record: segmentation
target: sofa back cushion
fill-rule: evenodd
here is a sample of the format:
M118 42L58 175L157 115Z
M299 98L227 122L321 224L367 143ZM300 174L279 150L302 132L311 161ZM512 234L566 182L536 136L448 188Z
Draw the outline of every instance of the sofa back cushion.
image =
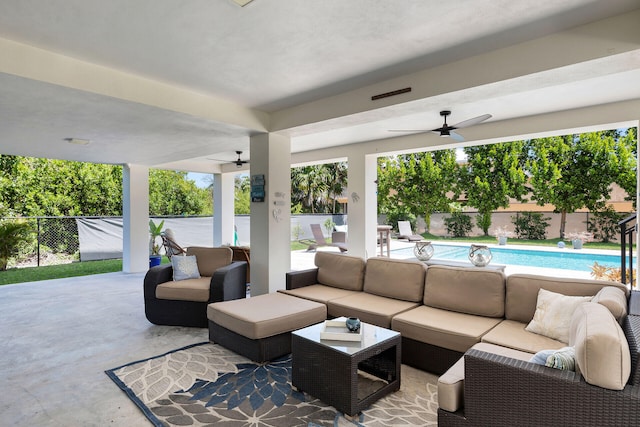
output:
M592 301L600 304L606 307L613 315L619 323L622 323L627 314L627 298L625 292L618 287L612 286L605 286L593 297Z
M374 257L367 260L364 284L364 291L371 294L412 302L421 302L424 291L425 275L426 268L424 264L418 261L396 259L392 259L384 257Z
M600 289L606 286L615 286L627 292L623 285L612 282L583 279L569 278L559 278L544 276L524 274L514 274L508 276L506 280L506 290L505 313L506 319L525 323L529 323L532 319L536 309L538 293L541 288L549 291L571 296L592 296L598 293Z
M431 265L427 271L423 303L427 306L480 316L499 318L504 316L505 286L505 276L501 271L468 267L457 267L438 265Z
M569 344L575 347L577 368L587 383L608 389L621 390L625 387L631 373L631 360L629 346L621 327L608 309L603 305L591 302L587 302L580 305L575 311L571 321Z
M318 251L315 256L315 264L318 268L317 279L320 284L348 290L358 291L362 291L364 278L365 266L365 262L363 258L336 253Z
M194 255L196 256L197 263L200 276L208 277L212 277L215 271L220 268L230 264L232 261L233 251L227 247L187 247L187 256Z

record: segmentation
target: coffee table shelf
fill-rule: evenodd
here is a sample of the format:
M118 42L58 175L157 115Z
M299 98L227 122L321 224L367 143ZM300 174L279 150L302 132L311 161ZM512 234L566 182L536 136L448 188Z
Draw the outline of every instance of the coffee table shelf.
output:
M320 323L292 332L292 385L334 407L347 415L354 416L382 397L400 388L401 346L400 333L363 322L361 326L363 336L360 342L321 340L320 333L324 324Z

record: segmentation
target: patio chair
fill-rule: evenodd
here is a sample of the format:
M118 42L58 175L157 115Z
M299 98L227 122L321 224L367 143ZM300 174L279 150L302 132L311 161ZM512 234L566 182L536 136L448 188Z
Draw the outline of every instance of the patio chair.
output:
M398 221L398 225L399 233L398 239L407 240L411 242L414 241L419 241L424 239L424 237L418 234L414 234L409 221Z
M146 317L152 323L160 325L202 327L208 327L207 306L213 302L233 300L246 297L246 285L247 261L232 261L233 251L228 247L189 247L186 251L186 257L174 256L171 264L163 264L149 269L144 279L144 300ZM180 268L181 263L193 262L193 259L186 259L193 255L197 264ZM173 265L178 266L177 275L174 270Z
M315 250L319 247L326 246L338 247L342 253L348 251L346 243L342 242L336 242L328 243L323 235L322 230L320 224L310 224L310 225L315 241L316 242L309 245L307 251Z
M170 260L173 255L181 255L186 254L186 250L176 243L174 235L172 229L167 229L161 233L161 236L166 255Z

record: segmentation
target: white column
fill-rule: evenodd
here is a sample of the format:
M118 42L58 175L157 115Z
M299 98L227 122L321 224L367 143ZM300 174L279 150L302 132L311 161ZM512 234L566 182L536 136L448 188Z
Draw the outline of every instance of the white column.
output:
M123 271L129 273L148 271L149 264L149 169L143 165L123 165Z
M348 155L348 240L349 254L366 258L376 256L377 244L377 186L375 182L377 178L377 157L373 155L358 154Z
M223 174L214 174L213 197L214 212L213 217L214 224L213 231L213 240L214 246L229 245L234 245L234 228L235 224L234 217L235 210L234 205L234 184L235 174L229 173Z
M251 235L250 239L251 255L251 295L254 296L273 292L285 288L285 275L290 269L290 212L291 196L290 191L291 185L290 180L291 158L289 138L281 135L271 134L262 134L251 137L250 145L251 155L251 177L258 175L264 175L265 185L265 202L251 202L251 213L250 217Z

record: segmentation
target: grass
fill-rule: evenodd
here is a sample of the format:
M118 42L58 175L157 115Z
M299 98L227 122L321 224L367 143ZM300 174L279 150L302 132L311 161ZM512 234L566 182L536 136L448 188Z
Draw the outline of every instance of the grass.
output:
M89 261L36 267L12 268L5 271L0 271L0 285L64 278L106 273L122 271L122 259L112 259L110 260ZM162 263L167 263L168 259L163 257Z

